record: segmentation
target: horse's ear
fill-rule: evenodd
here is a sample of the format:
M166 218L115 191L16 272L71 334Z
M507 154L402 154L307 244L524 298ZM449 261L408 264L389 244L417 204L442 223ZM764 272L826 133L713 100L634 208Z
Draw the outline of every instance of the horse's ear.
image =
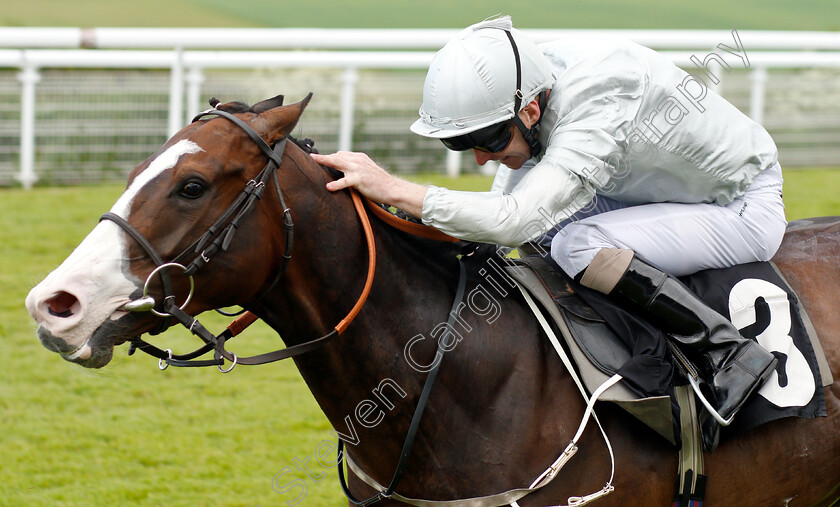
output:
M286 106L273 107L263 111L251 120L250 125L270 144L281 138L287 136L292 132L312 96L310 92L304 99L297 103ZM267 103L275 99L268 99Z
M251 107L252 111L259 114L271 109L282 106L283 105L284 97L283 95L277 95L275 97L261 101Z

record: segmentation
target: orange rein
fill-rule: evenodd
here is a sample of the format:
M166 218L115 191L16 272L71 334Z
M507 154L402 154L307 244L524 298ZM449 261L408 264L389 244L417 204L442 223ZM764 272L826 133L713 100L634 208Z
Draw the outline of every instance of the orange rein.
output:
M376 255L375 242L372 229L369 218L362 204L360 195L354 188L350 191L353 203L362 225L368 246L369 259L366 282L364 287L357 301L346 317L335 326L335 330L340 334L346 329L359 312L364 304L370 292L374 277L376 261Z
M370 210L379 218L389 225L402 231L420 237L437 241L457 243L459 240L442 232L435 228L401 219L388 212L372 201L366 198L365 203Z
M344 332L357 315L366 301L371 289L375 272L376 260L375 242L369 217L362 202L362 198L356 190L352 188L350 192L355 209L362 225L368 246L369 260L365 285L357 301L346 317L337 324L334 329L340 334ZM403 220L386 211L369 199L365 198L364 203L371 212L389 225L409 234L432 240L457 243L459 240L429 226ZM240 333L259 318L251 312L246 312L230 324L227 328L232 337Z

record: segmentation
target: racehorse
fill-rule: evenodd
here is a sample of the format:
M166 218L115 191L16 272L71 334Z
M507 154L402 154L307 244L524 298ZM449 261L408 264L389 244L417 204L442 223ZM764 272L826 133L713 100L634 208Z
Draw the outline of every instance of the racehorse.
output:
M190 315L239 304L269 324L291 348L331 335L330 341L293 358L304 379L337 433L347 441L347 456L378 484L389 484L428 374L443 341L448 346L396 492L405 497L450 500L484 496L527 486L565 449L584 413L585 402L519 293L488 290L492 272L481 260L458 259L459 245L410 235L372 217L372 238L377 254L372 285L366 273L371 252L350 192L329 193L325 186L336 174L316 164L297 143L285 143L310 99L282 107L282 100L266 101L249 108L236 102L215 107L247 125L278 152L279 168L265 177L267 152L229 117L204 118L187 125L130 174L126 192L69 258L28 294L26 306L39 326L38 336L46 347L85 367L102 367L110 361L115 346L149 332L160 332L173 321L160 316L180 309ZM824 388L828 416L810 420L790 418L768 423L722 445L706 457L708 505L832 505L840 496L840 385ZM821 340L834 378L840 377L840 313L835 310L840 279L840 220L826 217L793 223L775 260L808 311ZM609 403L596 409L615 451L615 491L597 501L599 505L670 505L677 468L675 447ZM519 500L519 505L553 505L602 488L610 475L610 457L597 431L587 430L579 441L580 450L548 485ZM461 264L465 260L467 298L457 314L458 328L440 327L451 319ZM349 489L356 498L367 498L377 492L349 473ZM243 214L242 188L262 193ZM331 332L355 308L358 312L339 334ZM230 236L222 242L200 241L206 230L210 239ZM362 292L370 292L362 307L355 303ZM402 505L392 498L381 498L383 505Z

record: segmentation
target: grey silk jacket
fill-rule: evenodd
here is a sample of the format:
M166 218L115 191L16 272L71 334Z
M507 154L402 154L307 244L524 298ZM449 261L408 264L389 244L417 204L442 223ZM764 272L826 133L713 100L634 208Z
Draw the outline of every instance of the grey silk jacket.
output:
M706 86L733 68L749 66L748 57L736 38L736 45L706 56L689 75L662 55L627 40L560 40L539 45L552 66L556 80L540 125L539 137L544 151L508 183L491 192L465 192L430 186L423 203L422 221L461 239L516 246L534 238L586 206L599 194L630 204L665 202L728 204L743 193L757 174L777 162L777 149L768 132ZM498 178L504 180L510 169L502 166Z

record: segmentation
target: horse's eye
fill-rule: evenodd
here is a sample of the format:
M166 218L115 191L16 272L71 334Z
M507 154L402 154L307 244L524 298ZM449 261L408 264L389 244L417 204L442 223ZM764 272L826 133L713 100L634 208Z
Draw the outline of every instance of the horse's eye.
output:
M181 189L179 193L180 196L190 199L194 199L198 198L202 196L205 190L205 186L200 182L192 180L194 181L188 181Z

